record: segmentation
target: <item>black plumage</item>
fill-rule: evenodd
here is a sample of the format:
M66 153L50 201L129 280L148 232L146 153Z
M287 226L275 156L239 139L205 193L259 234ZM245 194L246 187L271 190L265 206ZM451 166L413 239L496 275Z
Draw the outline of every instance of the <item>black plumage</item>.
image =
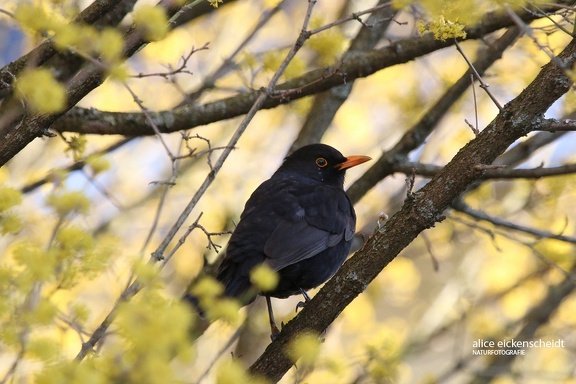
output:
M267 297L272 325L273 321L269 297L283 298L301 293L316 287L328 280L343 263L349 252L355 230L356 218L353 207L343 188L345 170L370 159L365 156L344 157L339 151L327 145L313 144L299 149L286 158L278 170L255 190L246 203L244 210L227 246L226 254L219 268L217 278L224 286L226 296L238 298L244 305L253 301L257 293L252 287L250 281L250 270L264 263L279 274L279 285L269 292L258 292Z

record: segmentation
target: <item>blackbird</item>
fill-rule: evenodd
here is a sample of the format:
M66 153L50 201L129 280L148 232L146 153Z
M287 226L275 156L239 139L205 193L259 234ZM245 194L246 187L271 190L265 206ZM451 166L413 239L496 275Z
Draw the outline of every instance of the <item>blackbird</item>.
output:
M270 297L283 298L302 293L306 301L310 300L305 291L316 287L328 280L341 266L349 253L355 229L356 220L355 211L343 188L345 173L347 169L370 160L368 156L353 156L345 157L337 150L325 144L312 144L298 149L286 158L278 170L255 190L247 201L238 223L229 241L225 255L218 269L217 280L223 284L225 296L237 298L244 306L252 302L259 293L266 297L273 338L279 332L274 320ZM257 292L250 282L250 273L253 268L264 263L279 275L278 285L271 291Z

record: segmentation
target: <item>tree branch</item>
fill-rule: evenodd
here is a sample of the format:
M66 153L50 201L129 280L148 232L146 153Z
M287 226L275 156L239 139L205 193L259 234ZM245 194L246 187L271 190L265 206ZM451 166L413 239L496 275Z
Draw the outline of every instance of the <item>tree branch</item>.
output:
M106 77L103 66L96 62L85 62L79 56L67 54L55 55L48 46L48 54L44 61L53 56L55 62L52 67L56 73L65 73L66 87L66 106L62 112L49 115L35 113L31 114L18 99L11 97L0 105L0 166L2 166L32 141L36 138L46 135L50 126L81 100L85 96L102 83ZM125 42L123 52L123 57L131 57L148 42L143 39L141 30L133 27L125 35ZM157 5L164 8L168 17L175 15L180 8L174 8L172 0L161 0ZM118 4L118 1L95 2L95 7L101 4L107 4L111 7ZM129 9L120 7L124 12Z
M471 84L470 79L471 70L469 68L440 98L437 102L433 104L418 122L404 134L402 138L390 149L384 152L378 160L357 180L349 187L347 192L352 202L356 202L370 189L378 182L394 172L394 167L399 163L406 162L409 153L420 146L453 105L457 99L461 97ZM483 51L472 65L480 76L497 60L501 57L504 51L515 42L520 33L518 28L510 28L503 36Z
M452 45L453 41L438 41L429 35L407 39L392 44L384 48L367 52L347 58L338 68L322 68L311 71L276 87L276 97L269 97L261 108L270 109L291 101L321 92L355 79L369 76L382 69L413 60L418 57ZM150 114L160 132L165 133L188 129L246 114L261 93L256 90L248 93L234 96L201 105L188 105L165 111ZM129 136L154 135L154 131L147 125L145 117L140 113L102 112L91 109L74 108L52 125L52 129L61 132L74 132L90 134L119 134ZM506 13L488 14L478 25L466 29L467 39L477 39L497 30L514 24ZM530 21L540 16L531 12L525 11L518 15Z
M421 232L443 219L442 213L467 187L481 176L482 172L475 170L477 164L490 164L516 140L526 134L556 100L569 90L572 84L564 72L553 63L546 64L533 82L517 97L506 105L496 118L473 140L460 150L441 172L419 191L413 194L414 198L406 201L401 210L389 219L384 226L370 237L362 249L350 258L293 320L286 324L279 336L271 343L260 357L250 368L251 373L277 382L293 364L286 351L286 346L296 335L306 331L320 333L325 330L352 300L366 289L368 285L380 272L389 263ZM572 67L576 62L576 40L572 40L557 58L566 67Z
M261 93L238 127L219 157L202 183L169 231L153 253L149 259L149 263L154 263L165 258L164 254L167 248L190 214L215 178L217 173L221 168L252 119L259 110L265 101L267 96L272 90L290 62L301 47L302 37L307 35L307 30L313 8L317 0L309 0L307 12L305 16L300 35L290 51L275 73L268 85ZM81 349L75 359L79 361L84 359L88 352L92 350L96 344L100 341L116 316L119 304L129 299L141 290L142 284L139 280L135 280L123 291L119 299L104 320L96 329L88 341L82 345ZM165 265L164 261L161 265L161 268Z
M576 238L574 237L558 234L543 230L541 230L513 223L498 217L491 216L481 211L471 208L462 201L458 199L451 204L452 208L478 220L481 220L489 222L496 226L526 233L539 238L553 239L567 242L572 244L576 244Z
M503 166L495 166L495 168L487 168L481 178L482 180L497 179L537 179L547 177L553 177L576 173L576 164L567 164L562 166L550 167L522 168L510 168ZM405 163L397 163L392 165L392 172L397 172L409 175L414 171L417 175L427 177L432 177L436 175L441 171L443 167L438 165L413 162L407 162Z
M352 90L354 83L353 79L347 79L346 83L332 88L325 92L319 94L315 97L312 105L304 123L296 139L292 145L289 151L290 152L304 145L319 142L323 135L331 124L336 113L347 99ZM341 61L347 61L360 54L374 48L381 38L391 22L391 18L397 11L392 8L388 2L384 0L380 0L377 5L381 8L375 11L369 17L366 23L362 25L357 35L351 43L349 48L342 57ZM380 20L386 20L383 22L377 23Z

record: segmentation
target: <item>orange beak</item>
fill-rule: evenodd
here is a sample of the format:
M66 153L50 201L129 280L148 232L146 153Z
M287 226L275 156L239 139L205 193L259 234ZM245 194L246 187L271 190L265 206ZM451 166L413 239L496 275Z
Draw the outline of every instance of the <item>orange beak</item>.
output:
M348 156L345 161L341 163L336 165L335 168L338 170L344 170L355 166L366 162L372 159L370 158L372 157L364 156L360 156L354 155L352 156Z

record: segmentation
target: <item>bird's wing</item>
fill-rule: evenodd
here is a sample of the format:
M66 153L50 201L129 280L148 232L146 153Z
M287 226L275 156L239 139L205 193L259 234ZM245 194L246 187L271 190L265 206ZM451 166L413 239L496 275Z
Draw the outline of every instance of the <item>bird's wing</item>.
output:
M289 204L291 209L287 210L290 214L284 215L270 235L264 247L264 252L268 258L265 262L275 270L279 270L287 266L311 257L337 244L344 239L349 242L355 232L355 214L348 199L343 191L328 187L318 186L305 193L294 194Z

